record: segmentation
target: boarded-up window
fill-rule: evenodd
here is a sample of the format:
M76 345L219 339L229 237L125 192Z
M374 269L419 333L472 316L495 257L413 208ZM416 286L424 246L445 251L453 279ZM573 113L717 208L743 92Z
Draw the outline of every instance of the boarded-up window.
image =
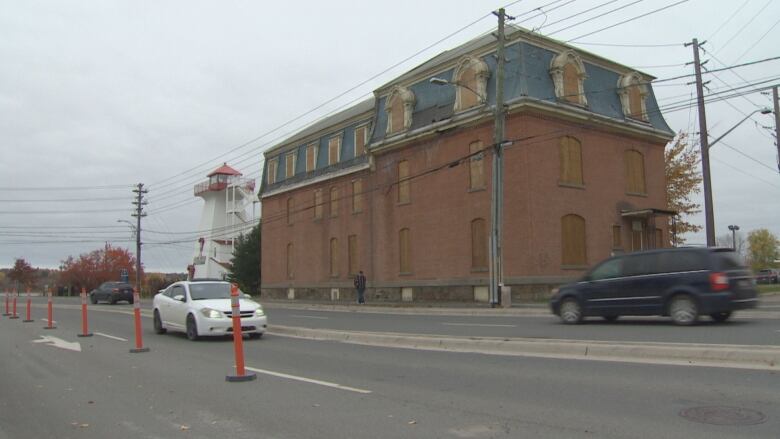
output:
M338 216L339 210L339 189L336 187L332 187L330 190L330 217L334 217Z
M645 225L643 221L639 220L632 221L631 236L631 251L639 251L645 249L644 237Z
M362 191L363 193L362 186L362 180L354 180L352 183L352 213L357 213L362 212L362 197L363 199Z
M315 143L307 146L306 153L306 171L309 172L316 169L317 153L317 146L319 146Z
M390 113L388 122L389 126L389 133L394 133L402 131L404 128L404 104L403 100L399 95L395 95L391 104Z
M358 243L356 235L348 235L348 263L349 275L355 275L359 271L358 250Z
M328 164L331 165L338 163L340 158L340 153L341 137L334 137L329 140L328 145Z
M630 86L628 91L630 110L630 117L641 120L645 120L646 118L642 110L642 97L640 87L638 84L633 84L635 85Z
M277 174L278 163L278 159L272 159L274 160L270 160L268 164L267 181L268 184L272 184L276 182Z
M288 225L292 225L293 223L294 209L294 199L292 198L288 198L287 201L287 223Z
M314 219L321 219L323 216L323 198L322 189L318 189L314 191Z
M459 93L460 101L459 109L464 110L475 106L479 103L478 98L474 90L477 90L477 78L474 68L466 68L461 73L460 77L456 80L460 87Z
M330 277L338 277L338 242L337 238L331 238L330 243Z
M400 273L411 273L411 259L410 236L410 232L408 228L404 228L399 231L399 269Z
M365 147L367 140L368 126L363 126L355 129L355 157L361 156L361 155L365 154Z
M289 178L293 176L295 172L295 167L296 157L295 153L290 153L286 155L285 163L286 165L286 178Z
M562 265L571 266L577 266L586 265L586 245L585 220L580 216L573 214L562 216L561 221L562 249Z
M560 182L566 184L583 185L582 160L581 142L573 137L566 136L561 139L559 152L560 162Z
M655 232L655 248L663 248L664 246L663 234L662 229L656 227Z
M287 244L286 260L286 264L287 278L291 280L294 276L294 259L293 246L292 242Z
M472 154L477 154L471 156L469 164L469 189L481 189L485 188L484 159L484 153L477 153L483 150L483 146L482 141L474 141L469 146L469 152Z
M645 179L644 160L642 154L635 150L627 150L624 155L626 180L627 184L626 191L632 194L646 194Z
M485 219L479 218L473 220L471 223L472 260L472 269L486 269L488 265L487 250L488 250L486 224Z
M622 248L622 229L620 225L613 225L612 228L612 246L615 250L616 249Z
M410 203L410 191L409 168L409 162L405 160L398 163L398 203Z
M579 84L580 80L576 66L572 63L567 63L564 67L563 71L564 99L573 103L581 103L581 98Z

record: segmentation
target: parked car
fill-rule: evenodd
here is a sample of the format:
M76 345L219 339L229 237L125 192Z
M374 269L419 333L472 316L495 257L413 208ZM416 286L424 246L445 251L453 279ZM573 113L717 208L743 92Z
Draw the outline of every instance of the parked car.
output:
M780 277L780 269L762 269L757 272L756 277L756 281L759 283L772 283L777 284Z
M176 282L153 297L153 313L154 329L156 333L162 334L169 330L184 332L190 340L196 340L202 336L222 336L232 334L231 284L225 281L199 280ZM261 305L253 300L249 296L239 292L240 296L239 302L242 332L253 338L260 338L267 329L267 318Z
M579 281L554 290L550 304L552 312L568 324L580 323L585 316L600 316L611 322L624 315L655 315L670 316L673 322L679 325L695 325L700 315L708 315L716 322L726 321L734 310L757 307L757 293L751 273L730 248L671 248L624 254L610 258L598 264Z
M97 289L90 291L90 299L92 304L96 304L100 301L108 302L111 304L115 304L119 301L126 301L130 304L134 304L133 288L130 284L121 282L103 282Z

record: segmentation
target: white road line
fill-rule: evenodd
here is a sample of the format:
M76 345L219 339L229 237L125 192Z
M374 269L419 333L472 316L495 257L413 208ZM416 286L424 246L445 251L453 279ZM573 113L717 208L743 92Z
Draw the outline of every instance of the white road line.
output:
M103 337L116 340L121 341L127 342L128 340L127 339L111 335L98 332L94 332L94 335L102 336Z
M441 324L447 326L466 326L489 327L516 327L516 325L502 324L482 324L460 323L451 323L445 322Z
M40 319L41 321L46 322L48 323L48 319L44 318L45 319ZM56 320L52 320L52 325L56 324L57 322Z
M267 370L249 367L244 367L248 370L263 374L294 380L300 381L313 384L316 384L328 387L364 394L369 394L373 391L345 386L335 383L328 382L297 376L281 373Z
M320 319L329 319L329 317L316 316L304 315L290 315L290 317L301 318Z

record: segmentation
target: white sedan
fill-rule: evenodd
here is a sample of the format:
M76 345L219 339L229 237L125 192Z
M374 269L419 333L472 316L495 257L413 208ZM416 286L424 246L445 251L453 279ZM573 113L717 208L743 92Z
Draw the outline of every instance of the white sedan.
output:
M162 334L168 330L185 332L189 340L196 340L202 336L221 336L233 334L231 301L230 296L231 284L223 281L179 281L156 294L153 300L155 333ZM252 300L250 296L240 293L239 300L242 332L253 338L260 338L267 328L267 318L261 305Z

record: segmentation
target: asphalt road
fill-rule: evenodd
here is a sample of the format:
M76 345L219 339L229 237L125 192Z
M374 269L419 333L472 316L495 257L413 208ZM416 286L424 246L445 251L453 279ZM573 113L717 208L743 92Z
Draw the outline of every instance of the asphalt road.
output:
M639 438L650 437L725 438L742 437L777 438L780 427L780 382L775 372L714 368L546 359L395 349L267 336L260 340L245 340L246 365L259 370L257 382L225 383L225 376L233 373L233 344L225 339L191 342L177 334L155 335L151 330L151 319L144 318L144 343L152 351L140 354L127 353L134 343L131 315L97 310L131 311L130 305L100 306L90 312L90 328L97 336L77 339L80 328L79 312L74 309L55 309L56 330L43 330L43 309L34 308L35 323L1 318L0 327L0 438L215 438L524 438ZM718 419L728 421L759 422L752 425L714 425L692 421L679 415L683 410L714 406L740 409ZM43 335L81 344L79 352L55 346L54 339L35 344ZM270 316L272 325L283 314L275 309Z

